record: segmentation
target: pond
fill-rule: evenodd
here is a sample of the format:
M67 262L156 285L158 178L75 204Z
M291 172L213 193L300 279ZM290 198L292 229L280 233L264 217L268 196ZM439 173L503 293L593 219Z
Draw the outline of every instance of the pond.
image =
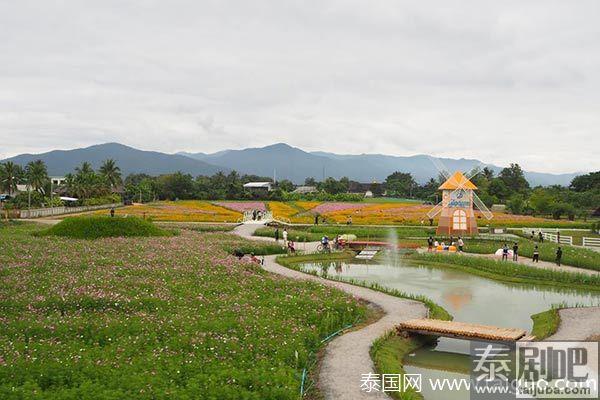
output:
M476 276L449 268L402 264L398 262L387 264L336 261L328 262L305 263L300 265L304 271L325 274L338 278L374 283L408 293L425 295L444 308L453 316L455 321L485 324L509 328L522 328L530 332L532 327L531 315L550 309L553 304L584 305L600 305L600 294L567 289L560 289L543 286L504 283ZM405 359L405 369L407 373L422 373L424 378L451 378L457 376L466 376L463 372L468 365L469 341L441 337L436 346L420 349ZM425 391L425 384L423 394L426 399L469 399L468 391L436 392ZM431 369L431 364L444 366L447 370Z

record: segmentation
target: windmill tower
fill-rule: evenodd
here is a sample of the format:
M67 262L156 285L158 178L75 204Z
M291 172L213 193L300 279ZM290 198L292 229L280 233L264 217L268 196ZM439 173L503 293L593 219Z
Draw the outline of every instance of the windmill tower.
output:
M451 175L439 160L431 159L446 179L446 180L438 189L442 191L442 201L427 213L430 220L439 214L439 220L436 234L441 235L473 235L478 233L477 220L474 211L474 207L478 208L488 221L493 218L493 214L489 210L476 194L477 187L469 179L479 173L479 168L473 170L469 177L465 176L462 172L458 171Z

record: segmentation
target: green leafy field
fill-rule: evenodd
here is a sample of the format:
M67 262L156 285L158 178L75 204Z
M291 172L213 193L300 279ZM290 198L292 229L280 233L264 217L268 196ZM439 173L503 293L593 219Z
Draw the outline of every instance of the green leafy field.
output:
M316 351L325 336L364 317L367 308L340 292L317 284L294 282L263 272L258 265L236 260L226 249L244 246L250 243L229 234L182 231L179 236L139 238L109 238L94 240L78 240L59 237L36 237L31 234L40 229L35 226L24 224L1 227L0 235L0 399L298 399L301 372L311 353Z

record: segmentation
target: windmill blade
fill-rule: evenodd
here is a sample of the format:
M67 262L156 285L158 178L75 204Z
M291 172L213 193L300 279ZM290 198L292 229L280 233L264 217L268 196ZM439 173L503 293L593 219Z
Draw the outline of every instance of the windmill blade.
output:
M478 196L473 192L472 194L473 196L473 202L486 218L486 219L490 220L494 217L492 213Z
M480 162L479 164L474 167L466 174L465 175L466 178L470 180L475 176L482 172L482 171L485 166L484 164Z
M442 211L443 207L442 205L443 201L444 200L442 200L434 207L427 213L428 218L432 219L438 214Z
M434 165L438 170L444 177L446 179L450 178L451 175L449 171L446 167L442 162L442 161L438 159L431 156L429 156L429 158Z

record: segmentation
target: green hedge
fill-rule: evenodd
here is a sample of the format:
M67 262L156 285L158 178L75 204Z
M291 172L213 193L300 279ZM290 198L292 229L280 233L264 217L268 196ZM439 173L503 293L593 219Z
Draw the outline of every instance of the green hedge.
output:
M85 216L87 217L72 217L66 218L57 224L48 229L38 233L39 236L58 236L82 239L94 239L106 237L130 237L169 236L173 234L171 231L164 230L154 225L151 222L135 217Z

